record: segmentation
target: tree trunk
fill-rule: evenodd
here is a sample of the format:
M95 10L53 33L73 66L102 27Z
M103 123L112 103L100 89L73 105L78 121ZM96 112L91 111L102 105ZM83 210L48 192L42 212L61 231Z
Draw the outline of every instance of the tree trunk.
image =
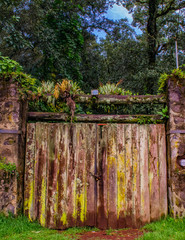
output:
M156 25L157 18L157 14L158 0L149 0L149 16L147 25L148 43L148 59L149 69L154 69L156 61L156 48L157 30L157 23ZM154 84L156 80L152 77L149 77L147 80L146 86L147 88L147 92L150 94L154 94Z
M153 67L155 65L156 57L156 47L157 31L157 27L156 22L157 18L157 14L158 0L149 0L149 16L147 25L148 41L148 52L149 66Z

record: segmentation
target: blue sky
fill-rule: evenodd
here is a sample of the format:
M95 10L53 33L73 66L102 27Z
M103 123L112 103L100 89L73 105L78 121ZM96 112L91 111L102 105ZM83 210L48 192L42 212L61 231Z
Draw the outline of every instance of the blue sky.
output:
M132 21L132 15L128 13L128 12L124 7L120 6L119 6L115 4L112 9L111 7L105 15L105 16L110 19L117 20L121 19L122 18L127 18L130 24ZM104 31L97 31L97 30L93 32L100 38L104 38L106 34L105 33ZM138 34L142 32L138 29L135 29Z

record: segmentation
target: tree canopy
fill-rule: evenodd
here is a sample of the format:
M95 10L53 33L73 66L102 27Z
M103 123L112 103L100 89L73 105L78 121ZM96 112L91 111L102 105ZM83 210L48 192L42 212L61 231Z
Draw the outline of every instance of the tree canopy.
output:
M184 18L185 10L185 0L179 0L90 0L92 1L82 0L2 0L0 3L1 10L0 19L0 51L3 56L8 56L21 64L26 72L36 77L41 81L48 80L56 82L60 79L66 78L74 80L84 87L87 92L92 88L97 88L100 83L105 83L109 81L115 83L122 79L122 86L134 91L142 94L149 93L156 93L157 89L157 80L160 74L165 71L169 71L175 67L174 48L174 40L178 39L179 55L180 64L184 63L184 55L185 47L184 32L185 22ZM116 4L120 4L124 7L132 14L133 19L132 26L125 18L115 21L108 19L105 14L110 7ZM106 34L105 39L98 40L93 32L95 29L104 30ZM142 32L139 36L132 27L138 27Z

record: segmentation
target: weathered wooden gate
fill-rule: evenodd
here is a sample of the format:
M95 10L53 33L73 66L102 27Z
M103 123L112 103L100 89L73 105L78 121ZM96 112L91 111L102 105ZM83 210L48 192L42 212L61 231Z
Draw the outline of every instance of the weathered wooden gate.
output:
M133 124L110 124L102 125L91 123L86 124L82 123L71 124L67 123L41 123L29 123L27 133L27 145L25 167L25 181L24 210L26 215L32 220L38 219L42 225L52 228L59 229L76 226L96 226L100 228L109 228L138 227L148 222L159 219L162 216L167 214L167 187L166 164L166 151L165 128L164 124L143 125Z

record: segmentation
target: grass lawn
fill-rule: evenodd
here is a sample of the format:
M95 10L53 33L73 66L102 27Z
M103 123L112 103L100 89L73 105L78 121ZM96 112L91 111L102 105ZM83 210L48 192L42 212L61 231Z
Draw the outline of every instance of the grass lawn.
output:
M149 224L144 227L145 231L146 230L150 232L145 233L143 237L140 238L140 240L185 240L185 218L183 219L174 219L169 217L165 219L160 221Z
M41 227L38 223L34 222L30 223L26 217L20 216L16 218L10 216L6 218L4 215L0 215L0 239L3 240L30 240L28 239L35 240L65 240L78 239L78 234L90 231L97 231L97 229L87 228L71 228L64 231L60 231L52 230ZM144 229L148 231L144 235L140 240L185 240L185 219L175 219L168 217L167 219L146 225Z
M0 215L0 239L3 240L30 240L28 239L35 240L66 240L77 239L77 234L89 231L95 231L98 229L86 228L71 228L67 230L63 231L52 230L45 228L41 227L37 222L32 222L31 224L27 218L23 216L19 216L16 218L9 216L11 217L5 217L4 215Z

